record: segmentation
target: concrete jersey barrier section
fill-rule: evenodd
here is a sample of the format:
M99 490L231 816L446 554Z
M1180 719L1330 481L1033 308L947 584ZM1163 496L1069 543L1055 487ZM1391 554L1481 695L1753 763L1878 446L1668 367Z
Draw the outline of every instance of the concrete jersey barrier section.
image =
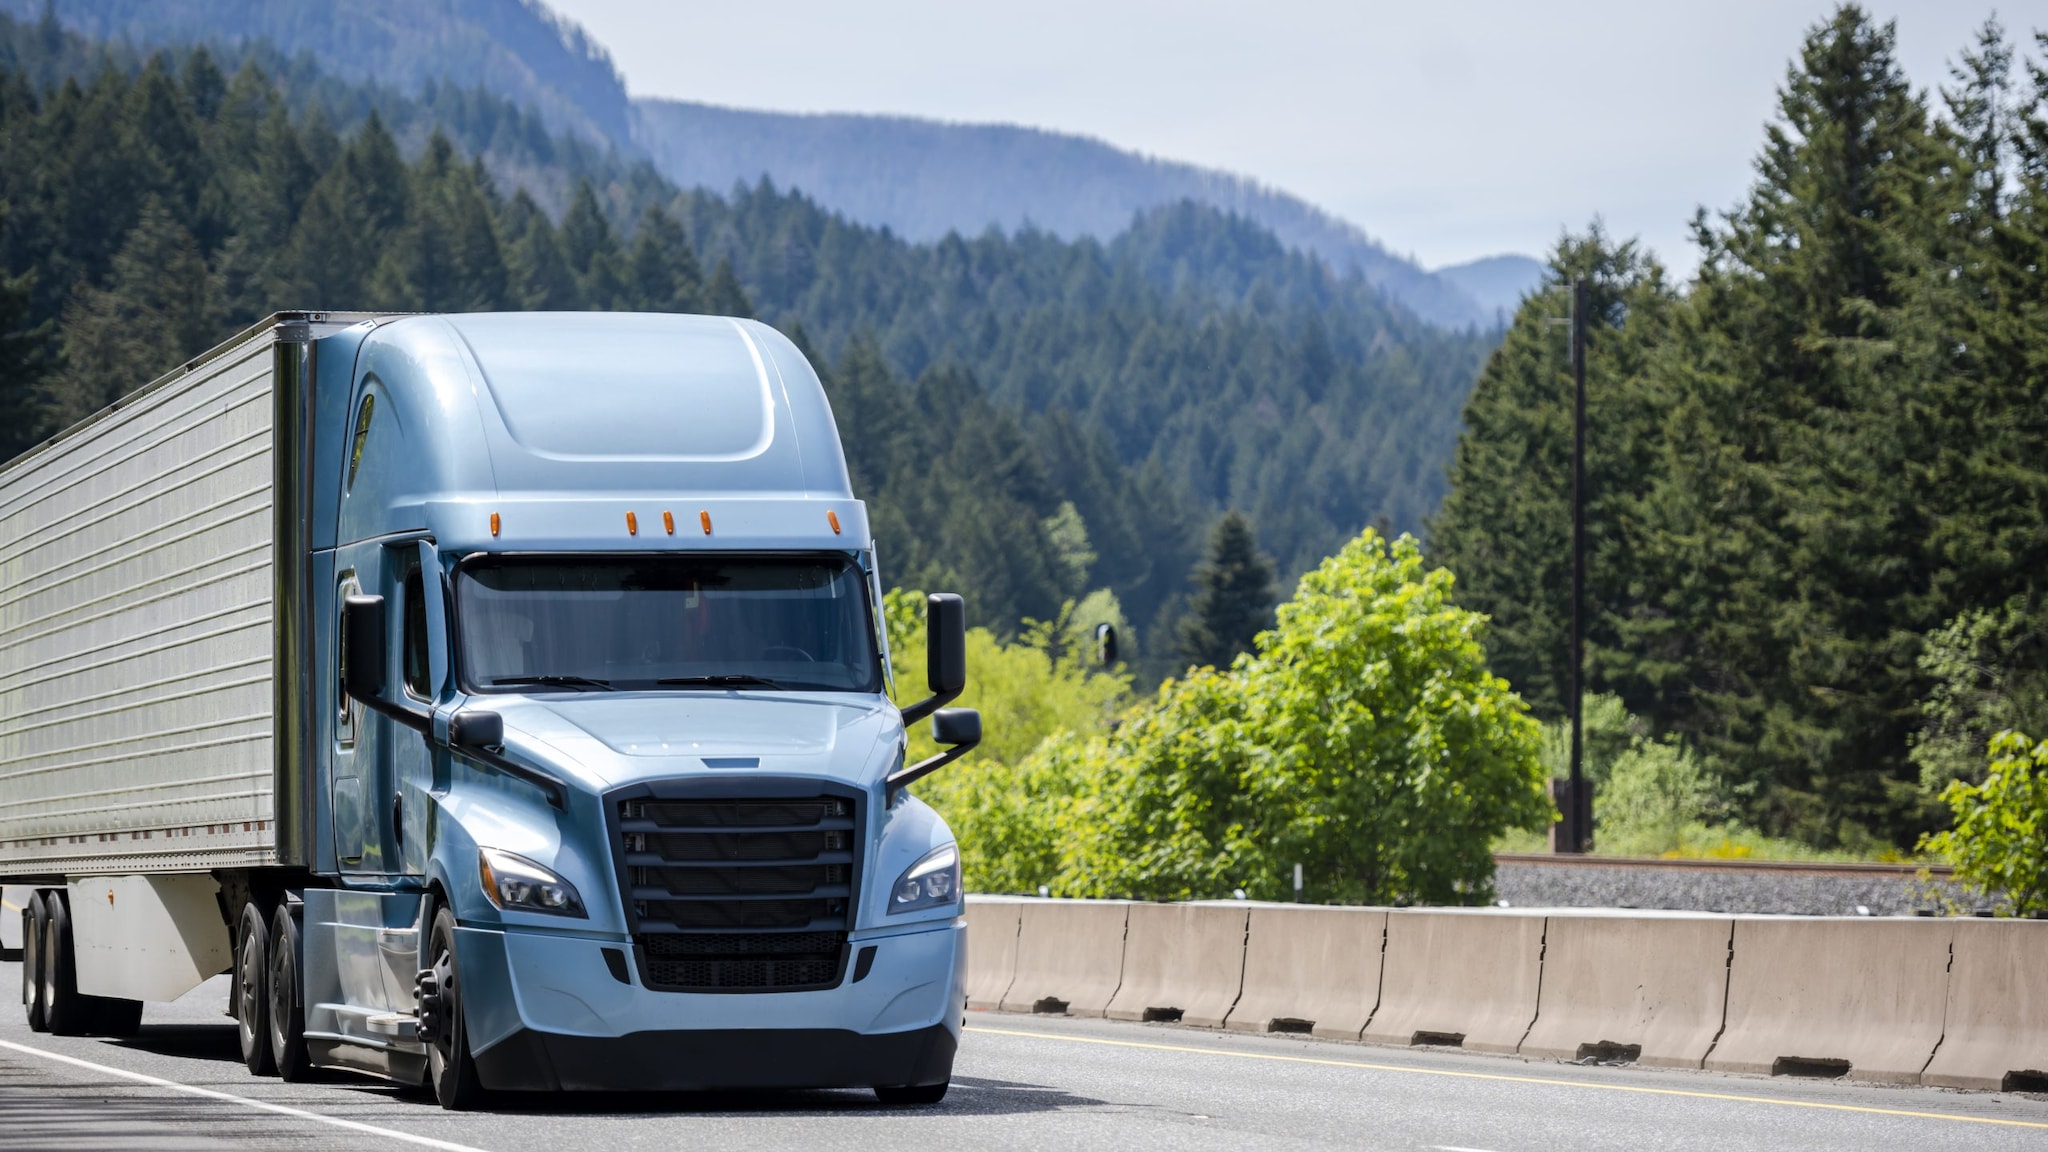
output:
M1023 901L991 899L971 901L967 906L967 972L966 985L967 1004L970 1010L989 1010L998 1008L1014 977L1017 957Z
M1536 1018L1545 920L1541 915L1472 911L1396 909L1387 913L1386 941L1378 1007L1364 1033L1365 1041L1403 1045L1429 1043L1454 1044L1477 1051L1514 1053Z
M1105 1014L1114 1020L1175 1021L1197 1026L1220 1027L1238 1000L1245 965L1247 909L1243 904L1134 904L1129 909L1121 983Z
M1309 907L1294 905L1255 905L1250 908L1241 993L1224 1026L1241 1031L1309 1032L1328 1038L1358 1040L1377 1005L1387 914L1383 909Z
M1125 952L1125 934L1130 903L1119 901L1084 901L1048 900L1021 902L1015 974L1000 1004L1004 1011L1063 1013L1079 1016L1102 1016L1120 986Z
M971 1008L1177 1022L1247 1031L1297 1032L1402 1046L1434 1043L1542 1059L1584 1060L2000 1091L2048 1092L2048 924L1970 919L1739 916L1582 910L1388 909L1215 902L1171 904L976 896L968 900L968 998Z
M1966 920L1955 922L1944 1036L1921 1078L1923 1083L1947 1087L2009 1091L2048 1092L2048 922Z
M1835 919L1742 917L1735 923L1724 1031L1704 1066L1721 1071L1836 1077L1883 1083L1916 1083L1942 1039L1954 921L1933 919Z
M1648 1066L1700 1068L1721 1030L1728 980L1733 917L1553 915L1547 919L1537 1020L1518 1050L1522 1055L1574 1061L1590 1057L1629 1061Z

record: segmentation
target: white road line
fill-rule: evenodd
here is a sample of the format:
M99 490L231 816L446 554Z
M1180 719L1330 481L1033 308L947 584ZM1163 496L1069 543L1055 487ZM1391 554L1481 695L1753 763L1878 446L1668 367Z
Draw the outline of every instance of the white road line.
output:
M314 1112L186 1084L96 1063L0 1039L0 1048L38 1057L153 1086L232 1103L423 1147L450 1152L484 1152L474 1147L325 1115Z

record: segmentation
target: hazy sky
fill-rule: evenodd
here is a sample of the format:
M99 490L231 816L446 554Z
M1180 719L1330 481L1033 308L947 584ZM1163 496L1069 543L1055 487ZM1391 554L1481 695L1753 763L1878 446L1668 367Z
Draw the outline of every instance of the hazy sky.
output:
M887 0L751 0L744 4L667 0L548 0L610 48L633 93L763 109L897 113L962 121L1014 123L1097 136L1118 146L1249 175L1322 205L1431 267L1507 250L1542 255L1564 226L1581 227L1597 213L1620 235L1638 235L1680 270L1694 264L1685 227L1696 206L1728 207L1742 194L1783 74L1804 29L1834 9L1826 0L1730 0L1682 5L1652 0L1609 3L1318 3L1300 0L1221 4L1200 0L1044 0L1007 4ZM1873 0L1868 9L1898 22L1901 63L1920 86L1946 82L1946 66L1994 7L1988 0ZM2048 23L2048 0L1997 6L2015 40Z

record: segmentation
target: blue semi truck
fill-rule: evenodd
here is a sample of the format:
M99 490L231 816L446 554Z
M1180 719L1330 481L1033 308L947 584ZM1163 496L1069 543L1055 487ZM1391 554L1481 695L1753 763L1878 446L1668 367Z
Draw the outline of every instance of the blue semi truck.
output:
M0 469L0 876L21 912L25 1007L37 1030L132 1033L144 1002L174 999L224 971L248 1069L293 1080L330 1066L428 1086L447 1108L477 1108L498 1091L865 1087L892 1103L934 1103L945 1094L963 1019L964 928L959 853L946 823L905 788L980 740L979 715L945 707L965 684L963 607L957 596L929 598L929 697L906 708L892 705L876 551L819 378L791 342L761 323L716 317L618 314L278 315ZM906 764L906 726L929 717L943 753Z

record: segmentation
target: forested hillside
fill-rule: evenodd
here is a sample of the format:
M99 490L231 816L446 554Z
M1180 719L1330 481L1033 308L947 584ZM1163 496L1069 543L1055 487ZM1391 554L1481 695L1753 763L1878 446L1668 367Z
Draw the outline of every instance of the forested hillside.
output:
M0 11L31 22L47 12L69 29L149 50L207 43L220 55L266 45L301 69L313 61L334 77L418 97L431 87L486 91L534 112L548 127L632 160L649 159L678 186L722 192L768 178L862 224L887 228L914 242L1033 226L1066 237L1108 240L1126 229L1134 215L1189 199L1252 218L1287 244L1317 254L1342 274L1354 271L1423 318L1442 325L1497 328L1502 310L1500 293L1470 292L1455 271L1427 272L1358 228L1286 193L1241 176L1128 152L1092 138L1007 125L977 125L869 115L791 115L664 100L632 100L603 48L540 0L368 0L342 5L233 0L0 0ZM1533 279L1527 258L1514 257L1522 286Z
M1229 505L1253 514L1262 546L1295 573L1371 521L1415 527L1435 502L1465 388L1486 350L1482 339L1430 329L1241 220L1189 204L1161 211L1109 246L1030 233L916 245L828 214L804 198L762 186L732 198L681 192L652 173L538 130L535 120L480 92L435 88L428 102L346 85L252 48L231 76L205 51L147 60L102 51L54 28L0 23L0 256L7 278L4 450L11 455L274 308L632 308L754 313L799 337L825 368L892 573L903 582L968 590L978 619L1007 631L1097 587L1112 589L1143 636L1165 636L1210 518Z
M1464 599L1491 614L1494 664L1547 714L1561 710L1568 577L1570 397L1563 332L1572 278L1592 280L1589 388L1590 683L1711 759L1722 796L1752 825L1824 845L1907 847L1943 815L1932 800L1948 778L1983 774L1991 734L2048 720L2040 638L2048 621L2048 420L2043 373L2048 367L2048 40L2014 77L2014 50L1994 23L1958 57L1952 81L1933 96L1910 87L1895 57L1893 28L1847 6L1810 34L1791 68L1744 200L1697 222L1702 267L1689 285L1674 285L1646 253L1594 230L1559 247L1548 287L1523 307L1472 395L1447 501L1433 528L1433 556L1457 572Z

